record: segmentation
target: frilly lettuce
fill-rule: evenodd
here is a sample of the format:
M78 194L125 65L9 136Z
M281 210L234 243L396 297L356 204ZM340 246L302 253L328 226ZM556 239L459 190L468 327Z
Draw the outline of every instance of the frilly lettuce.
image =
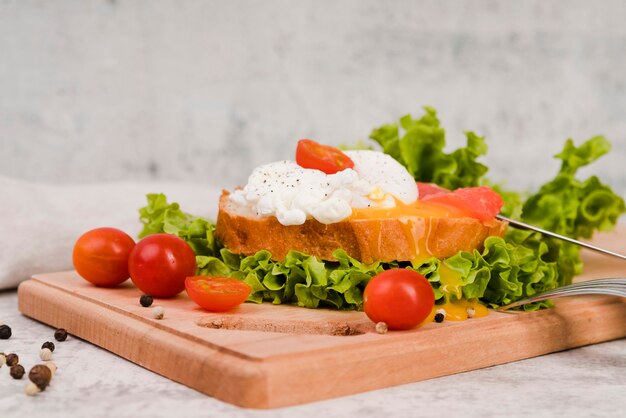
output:
M384 125L372 131L370 138L382 146L383 151L394 158L406 167L416 180L423 182L432 182L449 189L478 186L481 178L487 171L487 167L475 159L487 153L487 148L484 138L478 136L472 132L466 132L467 144L466 148L460 148L449 154L443 151L445 144L445 131L441 126L435 110L430 107L425 107L425 115L419 119L414 119L409 115L403 116L400 120L400 124L390 124Z

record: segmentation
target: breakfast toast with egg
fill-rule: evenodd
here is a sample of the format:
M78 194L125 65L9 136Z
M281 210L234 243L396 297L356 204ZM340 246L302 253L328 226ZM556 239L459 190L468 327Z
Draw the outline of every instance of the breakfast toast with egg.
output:
M269 251L273 260L282 261L292 249L323 260L336 261L334 251L341 248L350 256L364 263L399 261L415 261L433 257L441 259L453 256L459 252L481 249L485 239L492 235L502 236L508 224L495 218L503 203L497 193L487 187L460 189L451 192L430 184L417 184L405 168L388 155L374 151L342 151L308 140L300 140L295 162L286 160L257 167L251 175L246 186L231 193L224 191L221 196L215 234L228 250L237 254L252 255L262 250Z
M216 227L216 235L231 252L247 255L252 255L261 250L268 250L274 260L283 260L289 251L293 250L316 256L323 260L336 261L333 252L339 248L345 250L350 256L364 263L379 261L410 261L426 257L447 258L461 251L471 251L476 248L481 249L485 239L492 235L502 236L506 230L507 224L494 218L486 221L470 217L430 216L407 216L395 218L384 217L374 218L353 218L330 224L324 224L314 219L308 219L301 225L282 225L276 217L258 217L248 213L229 200L229 191L224 191L220 199L219 210Z

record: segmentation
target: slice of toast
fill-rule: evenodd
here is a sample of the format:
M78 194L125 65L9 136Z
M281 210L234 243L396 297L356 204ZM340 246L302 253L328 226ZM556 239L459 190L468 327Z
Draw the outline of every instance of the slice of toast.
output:
M215 236L231 251L238 254L251 255L261 250L270 251L273 260L283 260L291 249L319 257L323 260L336 261L332 253L339 248L344 250L352 257L365 263L377 261L409 261L427 258L433 256L441 259L449 257L462 250L469 251L477 248L481 249L485 238L491 235L503 236L508 223L494 219L484 222L468 217L404 217L400 219L348 219L332 224L323 224L313 219L309 219L302 225L285 226L279 223L276 217L258 217L232 203L228 197L229 191L223 191L220 201Z

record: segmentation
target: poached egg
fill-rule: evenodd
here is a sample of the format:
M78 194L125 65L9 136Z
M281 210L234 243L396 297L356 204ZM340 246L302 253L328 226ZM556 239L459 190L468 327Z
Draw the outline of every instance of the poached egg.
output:
M354 163L354 167L340 171L334 174L326 174L319 170L303 168L293 161L285 160L263 165L254 169L243 189L236 190L229 197L232 202L259 217L275 216L282 225L302 225L309 217L325 224L336 223L349 217L355 209L380 208L394 208L399 203L408 205L418 200L418 188L413 178L405 168L389 155L376 151L362 150L344 152Z

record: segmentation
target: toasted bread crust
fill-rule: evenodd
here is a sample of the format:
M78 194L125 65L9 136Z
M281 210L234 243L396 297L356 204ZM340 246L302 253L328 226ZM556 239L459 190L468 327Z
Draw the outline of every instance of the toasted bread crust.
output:
M302 225L285 226L279 223L276 217L255 217L242 215L235 212L229 204L228 192L224 191L220 199L219 210L215 232L218 239L231 251L238 254L251 255L261 250L268 250L274 260L283 260L291 249L315 256L323 260L337 261L332 252L341 247L351 256L365 263L376 261L408 261L433 256L441 259L449 257L462 250L469 251L482 248L483 242L490 235L503 236L508 223L494 219L485 223L473 218L444 218L374 219L350 219L327 225L310 218Z

